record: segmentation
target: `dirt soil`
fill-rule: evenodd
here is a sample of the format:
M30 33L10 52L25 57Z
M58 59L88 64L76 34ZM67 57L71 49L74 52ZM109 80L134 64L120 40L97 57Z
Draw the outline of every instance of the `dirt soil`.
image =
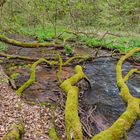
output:
M15 90L19 88L22 84L28 80L30 75L30 67L33 62L29 61L24 61L5 58L0 58L4 61L1 62L2 68L0 65L0 138L7 133L10 128L13 124L18 123L22 121L25 125L25 132L22 137L22 140L49 140L48 131L51 127L54 120L55 122L56 128L59 135L62 139L66 140L65 132L64 117L65 99L66 101L65 95L60 89L56 78L56 74L58 70L57 66L52 68L45 65L41 65L37 66L36 71L36 83L31 86L25 90L23 96L19 97L15 94ZM51 59L53 60L57 59L57 51L61 52L63 60L64 61L70 57L62 50L57 50L55 53L50 47L49 49L43 48L39 48L35 49L31 48L23 48L11 45L7 45L7 50L5 53L24 56L29 56L33 58L39 58L44 57L50 60ZM64 67L62 71L61 78L63 80L73 75L73 69L75 64L74 63L70 66ZM17 40L22 41L30 42L35 41L33 37L29 38L18 35L9 35L9 37ZM17 75L13 80L12 75Z
M37 66L36 71L36 82L24 91L22 97L20 98L15 94L15 90L19 88L22 84L28 80L30 75L30 67L33 62L29 61L24 61L5 58L0 58L4 61L1 62L2 68L0 65L0 138L8 131L12 124L17 123L21 121L25 124L25 132L22 137L22 140L49 140L48 131L51 127L53 122L55 121L56 128L59 135L64 140L66 140L64 118L65 101L66 99L65 95L59 87L59 84L56 78L56 74L58 70L57 66L52 68L44 64ZM83 97L84 91L87 90L89 85L83 80L77 85L81 90L79 98L79 115L81 119L84 136L84 140L90 139L92 135L96 133L109 127L107 123L103 123L106 121L104 117L99 114L94 113L94 110L96 110L96 106L92 106L88 107L84 102ZM54 53L53 48L46 49L48 48L23 48L15 46L9 45L8 44L6 53L16 55L29 56L33 58L39 58L44 57L50 60L54 60L57 59L57 51L61 52L63 61L67 60L71 56L68 56L64 50L56 50ZM63 80L73 75L73 69L76 63L75 62L70 65L71 66L63 67L61 78ZM96 55L96 50L89 49L85 48L81 49L82 48L74 48L74 54L89 54L93 56ZM22 41L30 42L35 41L34 38L25 37L18 35L9 35L9 37L17 40ZM111 55L111 53L101 50L100 52L102 56ZM16 75L13 80L12 75ZM10 78L12 80L6 80ZM8 85L12 85L11 87ZM93 123L89 123L92 121Z

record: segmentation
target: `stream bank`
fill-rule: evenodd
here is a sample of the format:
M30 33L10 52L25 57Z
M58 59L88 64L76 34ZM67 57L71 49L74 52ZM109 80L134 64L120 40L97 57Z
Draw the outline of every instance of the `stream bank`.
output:
M91 87L90 89L83 79L78 85L81 90L81 93L79 97L79 113L83 127L85 139L89 139L93 135L104 129L108 128L120 115L125 109L125 105L121 99L118 89L116 85L115 74L115 67L118 59L111 57L111 52L104 50L100 50L99 58L96 58L89 62L83 63L84 71L86 75L87 75L91 82ZM37 104L46 108L54 107L54 116L50 118L50 120L54 117L56 120L56 127L60 137L61 135L64 140L66 139L65 134L65 129L63 117L64 110L65 104L65 96L58 86L59 85L56 78L57 66L52 68L48 66L44 65L39 65L36 69L36 82L25 90L21 100L30 108L29 106L33 106ZM20 87L23 83L29 79L30 69L32 62L30 61L12 60L8 59L3 59L2 65L5 72L12 80L12 87L16 89ZM10 54L14 54L28 56L32 56L33 58L46 57L50 59L57 59L56 55L50 48L50 50L43 48L32 49L28 48L19 48L15 46L9 45L6 53ZM132 93L136 97L140 97L140 89L139 85L140 75L135 75L128 80L128 85ZM136 140L140 139L139 133L140 124L139 120L128 134L128 139L131 140L135 139ZM62 73L62 80L63 80L73 75L73 71L74 63L70 66L64 67ZM89 53L94 56L96 54L96 50L91 50L76 48L75 53ZM130 68L134 66L131 62L126 62L123 68L124 73L128 72ZM65 61L68 57L63 50L59 50L63 54L63 58ZM33 132L34 133L31 137L37 140L38 138L33 136L37 135ZM42 134L46 134L47 130L44 128ZM7 130L8 124L5 131ZM25 121L27 124L29 123ZM25 137L22 139L26 139Z

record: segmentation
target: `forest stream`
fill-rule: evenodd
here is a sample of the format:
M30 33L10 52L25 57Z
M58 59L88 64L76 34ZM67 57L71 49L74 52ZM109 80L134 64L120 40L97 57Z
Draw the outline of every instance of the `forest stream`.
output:
M100 57L88 62L84 63L84 71L91 83L91 88L87 87L84 88L82 97L79 101L82 107L85 111L89 112L92 107L95 109L91 111L93 119L89 120L91 132L92 133L96 134L112 125L112 124L124 111L126 107L119 94L119 91L116 84L116 78L115 69L118 59L111 57ZM37 82L25 90L22 98L29 103L40 103L44 104L46 103L52 104L59 103L59 99L61 91L58 85L55 74L57 72L56 67L50 68L43 65L37 67L36 76L36 80ZM26 64L27 62L11 60L4 60L2 65L6 73L9 77L13 74L13 85L15 89L20 87L23 83L29 79L30 69L30 64ZM16 53L19 55L26 55L34 57L39 57L40 51L44 55L46 54L45 50L41 49L34 49L30 50L25 48L20 49L17 47L8 48L7 53L12 54ZM127 84L133 96L140 98L140 75L134 74L129 80ZM128 134L128 140L140 140L140 121L137 121L136 125L134 126ZM65 79L73 74L73 66L68 66L63 68L62 75L61 79ZM123 66L123 72L124 74L129 71L131 67L134 67L133 64L127 61ZM89 129L84 132L86 136ZM82 116L82 114L79 115Z

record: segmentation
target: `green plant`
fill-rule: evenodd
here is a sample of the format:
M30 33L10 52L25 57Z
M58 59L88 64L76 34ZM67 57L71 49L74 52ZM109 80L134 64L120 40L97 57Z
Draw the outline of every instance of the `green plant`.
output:
M13 80L17 79L20 75L20 73L14 73L9 77Z
M71 46L69 45L65 45L64 47L66 54L71 55L73 52L73 50Z
M0 51L4 51L8 49L7 48L5 44L1 42L0 43Z

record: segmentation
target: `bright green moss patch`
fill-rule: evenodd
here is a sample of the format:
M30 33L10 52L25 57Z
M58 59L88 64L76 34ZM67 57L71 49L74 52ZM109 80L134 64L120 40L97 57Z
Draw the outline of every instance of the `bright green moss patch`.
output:
M13 80L17 79L20 75L20 73L14 73L9 77Z
M71 134L73 134L74 139L77 140L82 140L83 138L82 130L80 120L78 113L78 95L79 91L78 87L74 86L78 81L84 78L85 78L85 74L83 73L82 68L81 66L77 65L75 68L75 72L76 74L63 82L60 86L60 88L66 92L67 96L66 104L65 109L65 120L66 130L67 140L71 140Z
M9 132L0 139L2 140L20 140L21 136L21 135L24 131L24 125L23 124L19 124L17 125L13 125L13 126Z

